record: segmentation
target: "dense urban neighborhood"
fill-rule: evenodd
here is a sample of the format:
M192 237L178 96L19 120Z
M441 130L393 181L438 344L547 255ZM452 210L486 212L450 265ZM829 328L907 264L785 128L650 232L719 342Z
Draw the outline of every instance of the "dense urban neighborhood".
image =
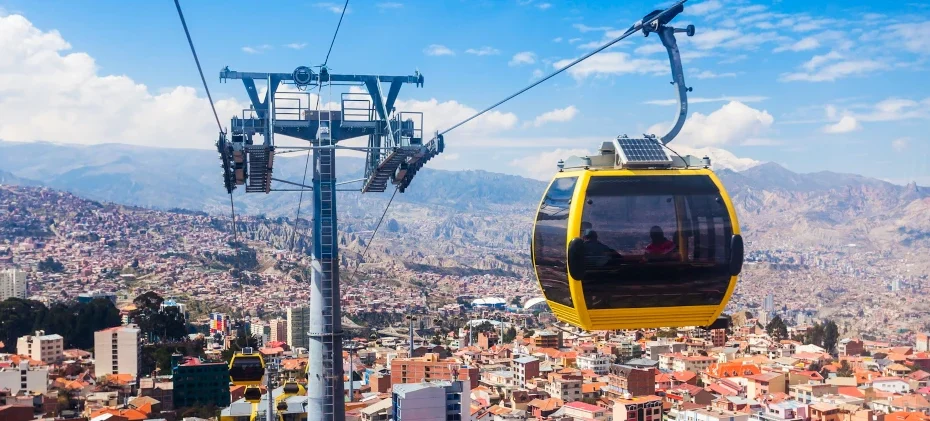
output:
M746 272L728 311L728 329L691 328L585 332L557 322L531 279L497 274L422 270L392 264L346 280L341 298L348 346L343 353L346 417L364 421L401 419L403 411L444 414L444 419L481 420L879 421L884 419L913 421L930 419L930 340L923 312L873 305L884 297L919 301L920 276L896 278L861 300L827 312L802 298L814 277L795 285L796 300L765 285L794 279L792 272L833 273L831 289L879 270L870 265L840 265L835 251L766 249L750 251ZM1 186L0 195L0 337L3 342L0 381L0 420L110 420L185 419L249 420L255 412L245 386L230 382L230 363L236 355L255 353L268 362L256 408L267 406L267 387L285 420L303 418L306 395L284 391L286 385L307 383L309 311L308 257L247 237L238 248L227 229L230 221L197 212L149 210L91 201L51 189ZM345 265L353 268L358 255L349 245ZM832 315L852 314L858 323Z

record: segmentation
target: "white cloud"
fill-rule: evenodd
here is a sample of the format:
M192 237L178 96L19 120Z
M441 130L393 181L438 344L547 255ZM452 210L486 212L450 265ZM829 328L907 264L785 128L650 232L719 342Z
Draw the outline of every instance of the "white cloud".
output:
M712 12L719 10L723 7L720 1L716 0L709 0L699 3L687 6L684 11L688 14L697 15L706 15Z
M533 125L537 127L541 126L549 122L566 122L572 120L577 115L579 111L573 104L567 107L546 112L536 117L533 122Z
M540 3L535 6L541 10L546 10L552 7L553 6L549 3Z
M591 76L598 76L615 75L631 73L644 74L661 74L669 72L667 65L664 61L640 58L632 59L629 54L621 52L608 52L595 55L567 70L575 79L581 79ZM552 64L556 69L561 68L575 59L564 59Z
M891 25L891 32L893 43L911 52L925 55L930 54L930 20L921 22Z
M808 71L812 71L818 67L822 65L831 61L842 59L844 57L840 53L834 50L824 55L817 55L813 56L810 60L804 63L801 67Z
M718 64L730 64L745 60L749 57L745 54L739 54L737 55L730 55L725 59L718 62Z
M855 114L858 119L869 122L894 121L921 118L930 118L930 111L927 110L930 105L930 98L924 99L922 103L911 99L893 98L888 98L875 104L869 112Z
M4 57L0 67L0 138L12 141L30 141L43 140L67 143L93 144L98 143L124 143L150 146L212 149L217 135L217 127L207 99L198 95L195 88L182 86L161 89L157 93L125 76L97 74L99 67L92 57L82 52L68 52L73 47L56 31L42 31L20 14L0 18L0 57ZM222 123L227 124L230 116L239 114L246 105L231 98L218 100L215 104Z
M658 43L650 43L642 46L638 47L634 50L634 53L642 55L649 55L653 54L666 52L665 48L662 44Z
M902 152L906 151L909 147L910 139L906 137L895 139L892 143L892 149L897 152Z
M564 40L563 39L562 37L557 37L552 40L552 41L556 43L560 43Z
M830 134L839 134L852 132L861 129L861 126L854 117L848 115L844 116L837 122L823 127L822 132Z
M341 14L343 10L343 4L339 4L328 2L320 2L314 4L315 7L330 11L331 13ZM351 7L345 10L347 14L351 12Z
M727 169L735 171L744 171L762 163L763 162L747 157L738 157L728 150L711 147L694 148L677 144L673 141L669 146L681 155L691 155L699 158L706 156L710 158L712 167L717 170L722 169Z
M675 139L674 144L694 147L715 146L743 143L750 139L757 138L772 126L774 119L767 111L754 109L739 101L732 101L708 115L696 112L692 114L685 123L680 133ZM664 123L651 126L647 132L661 136L665 134L672 123Z
M830 104L826 105L824 109L827 121L832 123L823 127L822 131L826 133L847 133L861 129L861 122L884 122L917 119L930 119L930 97L920 101L902 98L889 98L870 105L857 104L841 110L836 105Z
M518 170L517 172L526 177L542 180L550 180L557 170L557 164L560 159L564 161L573 156L581 157L591 155L590 150L577 148L556 147L554 150L541 152L513 160L509 163ZM712 166L716 169L728 169L736 171L742 171L758 165L763 162L751 158L739 157L724 149L709 147L695 148L683 145L678 145L674 142L668 145L682 156L689 155L700 157L707 156L711 158ZM588 139L587 143L600 145L600 143L611 139Z
M773 146L780 145L783 143L779 140L768 138L749 138L741 143L742 146Z
M815 30L822 29L826 27L835 23L836 21L832 19L809 19L808 19L798 23L793 26L792 30L796 32L809 32Z
M565 160L571 156L585 156L590 154L586 149L564 149L560 148L552 151L544 152L516 159L509 163L513 166L519 168L525 177L543 180L549 180L558 171L557 164L559 160Z
M471 54L479 56L496 55L500 54L499 50L489 46L484 46L478 49L471 48L464 51L468 54Z
M709 79L718 78L733 77L737 76L737 73L733 72L717 73L707 70L704 70L693 76L699 79Z
M430 56L451 56L455 55L454 51L443 45L437 44L432 44L425 49L424 48L424 53Z
M761 5L749 5L751 6L740 7L736 8L733 14L736 16L740 16L749 14L754 13L759 13L767 10L767 6Z
M249 54L257 54L262 52L273 48L272 46L267 44L262 44L264 45L254 46L256 47L246 46L241 48L242 51Z
M404 5L402 3L392 2L384 2L376 4L376 7L381 10L394 9L398 9L403 7Z
M725 43L739 38L742 34L740 31L729 29L714 29L706 31L701 31L697 33L692 37L688 38L683 38L683 44L688 43L692 44L699 49L713 49Z
M534 80L537 79L542 78L544 75L543 71L540 69L536 69L532 72L532 77L530 78Z
M798 41L789 45L784 45L777 48L772 51L779 52L790 51L797 52L811 50L816 48L820 46L820 42L816 38L812 37L806 37Z
M515 54L512 58L509 63L510 66L518 66L526 64L534 64L537 58L536 54L530 51L523 51Z
M570 45L571 44L574 44L581 41L583 39L579 38L573 38L568 41Z
M599 31L601 32L613 30L613 28L605 26L595 27L588 26L584 24L577 23L572 26L579 31L583 33Z
M479 111L453 100L440 102L436 98L425 101L413 100L397 100L396 109L405 111L422 112L429 118L424 119L424 136L431 137L436 130L443 130L475 114ZM507 112L490 111L455 130L456 136L467 137L464 135L483 135L494 134L517 127L518 119L515 114Z
M689 104L720 102L732 102L734 101L744 103L760 102L768 99L768 97L762 96L723 96L712 98L700 97L692 97L688 98ZM664 99L662 100L655 100L645 101L644 104L659 105L678 105L678 99Z
M881 61L860 58L846 59L844 55L836 51L823 55L816 55L800 67L806 71L782 74L778 80L785 81L808 81L812 82L833 81L850 76L862 75L889 68L889 64Z
M286 45L284 45L288 48L298 50L305 48L307 45L307 43L291 43Z

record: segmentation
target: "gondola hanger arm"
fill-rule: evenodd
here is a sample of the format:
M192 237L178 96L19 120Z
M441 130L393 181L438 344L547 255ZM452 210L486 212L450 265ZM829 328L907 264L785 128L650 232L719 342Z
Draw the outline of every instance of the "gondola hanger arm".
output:
M686 86L680 54L674 33L684 33L689 37L695 34L695 25L689 25L685 28L675 28L667 24L683 10L683 5L679 4L671 8L658 19L652 19L651 23L642 27L644 35L648 37L649 33L656 33L660 39L667 51L673 78L671 84L675 85L679 103L675 123L667 134L658 139L664 144L670 143L678 134L682 128L687 117L688 107L687 94L692 89ZM645 16L642 21L648 21L662 12L657 10Z

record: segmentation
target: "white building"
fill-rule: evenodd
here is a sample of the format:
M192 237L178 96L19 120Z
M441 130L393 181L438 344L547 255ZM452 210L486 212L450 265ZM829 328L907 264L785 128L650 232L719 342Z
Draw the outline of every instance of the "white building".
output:
M141 331L134 325L123 326L110 328L95 332L94 337L94 348L95 374L98 378L103 375L118 374L130 374L134 376L138 376L138 366Z
M900 378L880 378L872 380L872 387L877 390L885 392L901 394L908 394L911 390L910 383Z
M0 301L1 301L11 298L17 298L26 299L27 286L26 279L26 273L17 269L7 269L9 270L0 271Z
M9 389L11 394L15 395L21 392L32 393L38 393L45 394L48 390L48 367L29 367L28 361L21 361L17 368L0 368L0 389Z
M679 421L749 421L750 414L723 410L713 409L714 410L704 409L695 409L680 412L677 419Z
M55 363L63 358L63 337L57 334L49 335L45 335L45 331L36 331L34 336L29 335L18 338L17 343L17 354L29 357L34 360L41 361L48 364Z
M269 324L265 322L261 322L255 321L250 326L250 332L252 336L258 338L262 344L267 344L270 340L271 329Z
M690 371L696 373L702 373L713 363L717 361L714 357L695 355L690 355L675 359L672 365L672 370L677 372L686 371Z
M175 307L181 315L187 318L187 309L186 304L182 303L178 303L175 299L166 299L161 305L161 310L163 311L169 307Z
M397 421L430 420L470 420L470 388L468 383L461 381L440 381L409 384L397 384L393 386L392 400L393 406L392 420Z
M590 354L580 355L576 358L577 367L582 370L590 370L599 375L604 375L608 374L610 363L611 365L611 358L609 355L598 353L594 353Z
M310 309L307 305L302 307L288 308L286 312L287 318L287 338L286 343L292 347L298 347L305 348L309 347L309 339L307 335L309 330L310 316Z

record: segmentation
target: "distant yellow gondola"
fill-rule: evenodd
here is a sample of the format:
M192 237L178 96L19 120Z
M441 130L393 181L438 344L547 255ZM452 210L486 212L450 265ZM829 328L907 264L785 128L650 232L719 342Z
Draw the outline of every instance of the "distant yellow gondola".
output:
M261 355L248 346L238 353L234 354L229 364L229 370L230 380L234 385L255 386L261 385L265 370L265 362Z

